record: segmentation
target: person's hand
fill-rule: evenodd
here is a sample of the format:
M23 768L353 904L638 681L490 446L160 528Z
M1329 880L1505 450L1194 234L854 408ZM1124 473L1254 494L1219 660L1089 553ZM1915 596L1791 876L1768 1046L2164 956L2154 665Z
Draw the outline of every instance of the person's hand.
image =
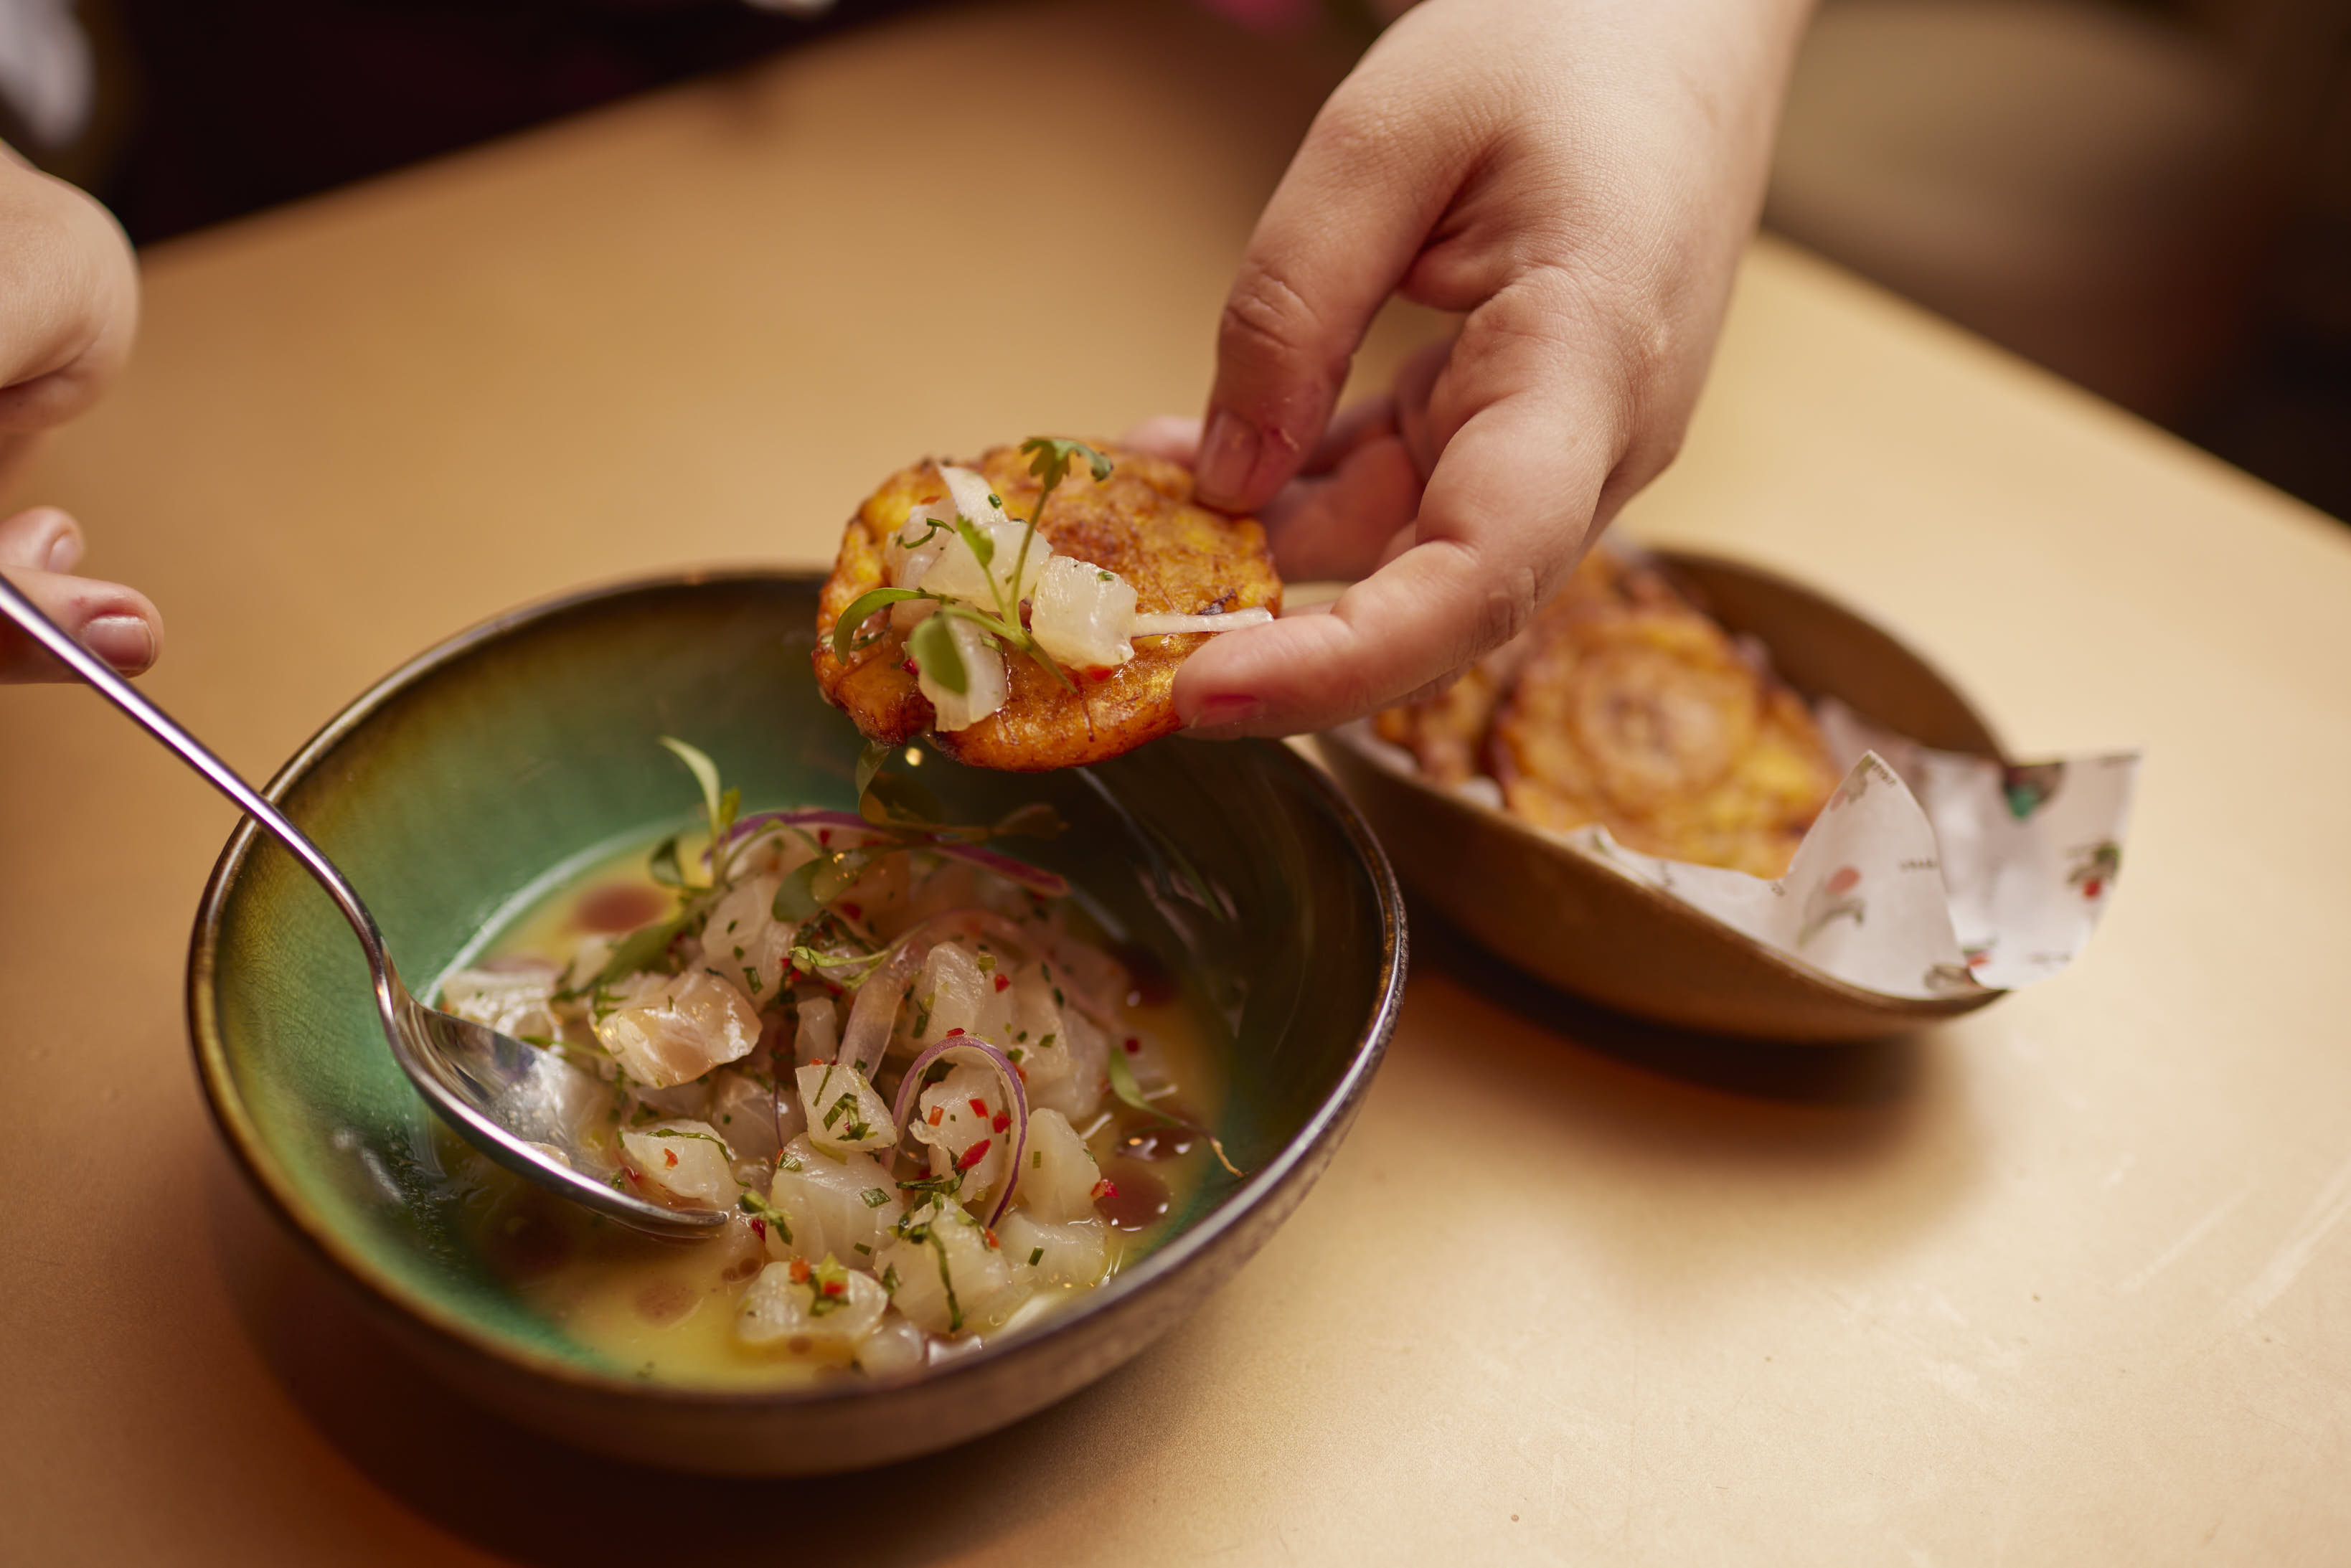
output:
M120 673L136 675L152 664L160 650L160 617L147 597L123 586L69 575L84 551L80 532L73 518L53 507L36 507L0 520L0 570L52 621ZM0 618L0 681L69 679L68 670L5 620Z
M1225 308L1207 423L1153 421L1129 440L1195 463L1203 501L1264 517L1286 578L1358 579L1328 610L1212 639L1188 659L1175 685L1177 707L1196 730L1278 734L1324 727L1426 690L1517 632L1568 574L1592 536L1673 456L1698 391L1740 251L1756 221L1777 107L1807 0L1425 0L1389 28L1323 107L1259 221ZM1465 316L1458 339L1414 360L1387 397L1332 418L1351 359L1373 315L1392 293Z
M136 323L138 293L135 264L127 242L108 214L82 193L23 165L0 146L0 484L19 465L40 433L86 409L128 356ZM125 587L69 575L82 555L82 537L74 520L52 507L37 507L0 520L0 570L51 619L120 670L134 674L152 664L161 643L161 620L147 598ZM0 622L0 681L61 678L65 670L5 622Z

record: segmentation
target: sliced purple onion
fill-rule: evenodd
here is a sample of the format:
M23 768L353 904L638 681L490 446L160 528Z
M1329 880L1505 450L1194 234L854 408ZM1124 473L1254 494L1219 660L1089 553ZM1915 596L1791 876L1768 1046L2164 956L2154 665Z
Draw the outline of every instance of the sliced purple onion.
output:
M847 828L868 832L873 831L873 825L853 812L810 808L755 813L737 821L729 831L728 841L732 842L763 825L773 822L788 826Z
M900 938L887 959L859 986L841 1039L838 1060L864 1074L871 1081L886 1053L906 983L920 968L932 944L926 940L908 940L914 933Z
M1071 887L1065 879L1000 852L979 846L938 841L925 846L944 856L967 862L993 873L1040 896L1050 898L1068 896Z
M919 1054L906 1071L899 1087L893 1111L893 1129L902 1140L906 1134L909 1111L917 1104L924 1076L931 1065L961 1051L974 1051L994 1068L1007 1087L1011 1124L1009 1131L1014 1139L1005 1184L986 1223L994 1227L1008 1207L1022 1170L1029 1113L1024 1084L1014 1063L998 1047L982 1038L966 1033L946 1039Z
M1019 926L997 913L971 905L936 913L897 936L888 957L857 989L849 1018L842 1031L838 1060L857 1068L871 1079L880 1067L895 1024L905 982L919 969L935 943L946 932L967 928L1033 952L1036 944Z
M931 841L914 845L977 865L1045 898L1067 896L1071 889L1065 879L997 851L949 841ZM876 834L875 825L852 812L819 809L760 812L738 821L729 832L730 843L764 824L774 823L795 827L827 827Z

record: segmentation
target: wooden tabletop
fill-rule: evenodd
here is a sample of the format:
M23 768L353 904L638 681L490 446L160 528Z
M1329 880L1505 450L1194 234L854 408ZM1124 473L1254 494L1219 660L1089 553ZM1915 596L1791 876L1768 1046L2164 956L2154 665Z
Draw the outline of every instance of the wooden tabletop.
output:
M1786 248L1755 249L1687 454L1626 526L1771 562L1882 617L1957 675L2021 750L2147 746L2143 799L2108 923L2072 973L1953 1026L1870 1049L1796 1051L1678 1040L1596 1017L1510 977L1425 922L1395 1047L1346 1146L1287 1228L1195 1319L1120 1374L1000 1437L915 1469L809 1485L681 1479L585 1459L487 1418L409 1371L276 1234L230 1170L196 1091L179 1004L186 927L230 810L84 690L0 689L0 1060L13 1091L0 1177L0 1558L38 1563L800 1562L828 1520L861 1543L840 1562L2322 1563L2351 1540L2351 1052L2340 995L2351 855L2351 534L2252 481ZM254 777L403 656L495 611L577 584L704 560L821 561L857 497L908 457L1198 406L1217 305L1253 214L1329 79L1171 3L953 8L184 241L149 256L146 329L135 369L20 487L77 511L95 569L150 591L170 627L150 691ZM974 79L1025 92L1044 58L1066 63L1017 115L963 108ZM1371 361L1389 365L1433 324L1405 312L1384 323Z

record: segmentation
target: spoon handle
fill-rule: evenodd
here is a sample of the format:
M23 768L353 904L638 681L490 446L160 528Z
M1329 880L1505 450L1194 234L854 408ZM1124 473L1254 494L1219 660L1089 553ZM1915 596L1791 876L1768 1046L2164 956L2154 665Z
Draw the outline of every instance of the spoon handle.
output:
M152 704L131 685L54 623L4 575L0 573L0 610L80 678L100 692L234 801L293 854L324 886L354 929L381 983L393 974L376 924L361 900L329 858L240 776Z

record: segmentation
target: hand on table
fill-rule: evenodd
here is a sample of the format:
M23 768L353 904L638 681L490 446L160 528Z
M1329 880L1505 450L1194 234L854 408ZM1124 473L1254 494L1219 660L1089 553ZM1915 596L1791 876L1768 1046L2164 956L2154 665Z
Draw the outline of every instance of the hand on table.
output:
M1320 112L1257 226L1220 322L1217 372L1206 422L1152 421L1129 441L1195 464L1202 500L1263 517L1286 578L1360 578L1327 610L1213 640L1189 658L1176 682L1176 705L1195 729L1278 734L1324 727L1413 695L1514 634L1564 579L1591 538L1674 455L1700 385L1741 249L1756 221L1778 104L1807 0L1426 0L1392 25ZM1376 309L1394 293L1465 316L1458 337L1413 359L1387 395L1332 416L1352 356Z
M104 210L78 190L26 167L0 147L0 482L5 482L42 431L85 410L127 358L135 328L138 291L135 264L127 241ZM133 674L152 665L161 641L161 619L146 597L126 587L69 575L82 555L82 535L72 518L52 507L37 507L0 519L0 570L49 617L118 669ZM0 682L61 678L63 668L0 621Z

